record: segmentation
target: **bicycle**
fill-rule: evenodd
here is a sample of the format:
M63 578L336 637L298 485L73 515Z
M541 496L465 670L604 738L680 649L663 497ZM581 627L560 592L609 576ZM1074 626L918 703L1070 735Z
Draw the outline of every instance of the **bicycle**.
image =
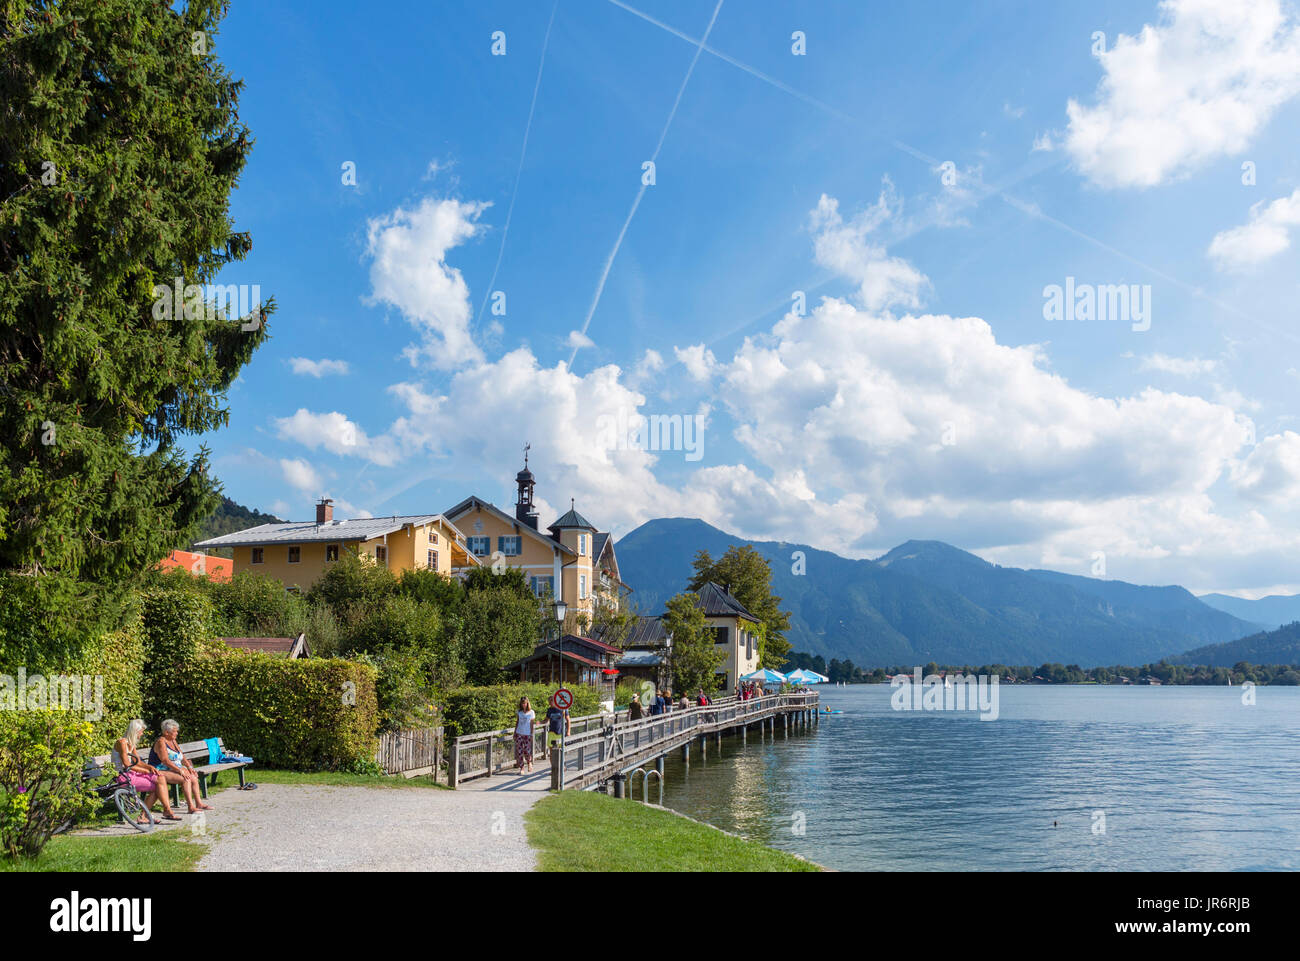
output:
M145 804L138 791L125 774L119 773L106 783L88 788L102 803L112 803L123 823L142 833L152 832L156 826L153 814ZM95 780L108 774L97 760L87 764L82 773L82 787L90 786ZM55 829L54 834L65 833L74 826L75 819L69 819ZM144 823L139 820L141 814L145 819Z

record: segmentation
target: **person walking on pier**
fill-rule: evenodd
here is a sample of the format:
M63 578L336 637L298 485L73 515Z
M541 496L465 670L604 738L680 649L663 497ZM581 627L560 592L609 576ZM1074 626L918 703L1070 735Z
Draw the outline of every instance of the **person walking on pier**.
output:
M516 765L518 773L532 773L533 734L535 715L528 698L524 696L519 701L517 713L517 721L514 734L514 738Z
M629 720L635 721L643 718L643 707L639 698L639 694L633 694L631 702L629 706Z
M649 712L651 716L657 716L667 713L668 707L668 703L662 691L656 691L655 696L650 708Z

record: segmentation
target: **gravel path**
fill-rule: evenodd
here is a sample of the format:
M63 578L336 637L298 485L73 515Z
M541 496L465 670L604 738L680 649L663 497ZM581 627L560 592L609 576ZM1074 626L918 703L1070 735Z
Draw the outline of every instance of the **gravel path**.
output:
M256 791L224 791L215 795L206 818L209 849L197 867L203 871L534 871L537 859L526 841L522 814L545 793L541 790L443 790L419 788L376 788L262 783ZM522 779L496 777L494 787L517 786Z

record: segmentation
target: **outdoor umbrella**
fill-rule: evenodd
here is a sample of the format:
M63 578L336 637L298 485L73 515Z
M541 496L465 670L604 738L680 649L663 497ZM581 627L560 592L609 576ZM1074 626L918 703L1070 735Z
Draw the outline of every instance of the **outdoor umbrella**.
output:
M769 669L760 669L752 673L744 676L740 680L749 681L758 681L766 684L775 683L781 683L785 682L786 678L783 674Z

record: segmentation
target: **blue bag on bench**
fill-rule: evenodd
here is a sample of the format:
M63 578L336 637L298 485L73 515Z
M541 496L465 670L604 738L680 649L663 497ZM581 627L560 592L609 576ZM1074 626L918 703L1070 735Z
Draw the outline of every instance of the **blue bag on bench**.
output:
M250 757L239 755L224 754L218 763L236 763L251 764L255 761Z

